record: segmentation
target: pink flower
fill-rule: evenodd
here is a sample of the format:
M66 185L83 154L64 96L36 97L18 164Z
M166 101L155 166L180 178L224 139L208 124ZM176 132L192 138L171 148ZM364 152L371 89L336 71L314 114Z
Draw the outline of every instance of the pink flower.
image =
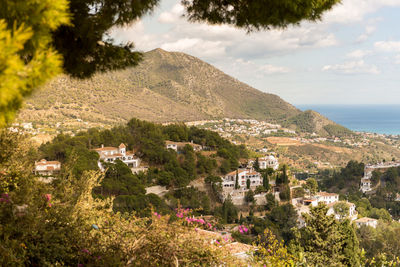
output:
M51 194L45 194L44 196L48 202L51 201L51 196L52 198Z
M217 240L216 239L215 243L219 244L221 243Z
M195 228L196 233L198 230L198 228Z
M82 249L81 251L85 253L90 254L90 251L87 249Z

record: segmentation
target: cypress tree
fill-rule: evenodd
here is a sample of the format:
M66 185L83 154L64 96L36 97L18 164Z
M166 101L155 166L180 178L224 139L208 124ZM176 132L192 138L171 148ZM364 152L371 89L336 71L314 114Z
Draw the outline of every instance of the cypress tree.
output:
M238 179L239 181L238 171L237 169L236 174L235 185L235 189L239 189L240 188L239 186L239 182Z
M257 157L255 161L253 166L256 171L259 171L260 166L259 165L259 158Z
M263 174L263 187L266 188L264 189L268 191L270 189L269 180L268 174L265 172Z
M247 189L250 189L250 179L247 179L246 181L246 185Z

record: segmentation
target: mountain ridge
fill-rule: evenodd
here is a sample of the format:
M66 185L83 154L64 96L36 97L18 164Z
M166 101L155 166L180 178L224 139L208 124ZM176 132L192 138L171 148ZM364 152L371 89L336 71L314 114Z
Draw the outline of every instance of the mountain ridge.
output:
M32 121L40 123L62 121L73 119L104 124L114 124L126 121L133 117L156 122L191 121L224 118L254 119L284 124L289 127L299 129L296 124L297 120L292 119L301 116L302 112L276 95L263 92L252 87L226 74L209 64L195 57L179 52L169 52L158 48L145 53L143 61L136 67L117 71L97 74L90 79L84 80L73 79L64 75L58 77L46 85L29 99L26 103L25 109L20 112L19 121ZM325 125L336 124L327 120L323 120Z

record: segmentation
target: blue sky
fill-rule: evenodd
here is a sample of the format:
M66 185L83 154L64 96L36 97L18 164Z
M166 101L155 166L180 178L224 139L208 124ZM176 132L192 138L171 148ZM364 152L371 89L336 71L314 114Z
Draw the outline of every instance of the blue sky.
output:
M111 35L119 42L133 41L138 50L147 51L160 47L168 51L180 51L197 57L215 66L230 75L262 91L276 94L293 104L400 104L400 30L400 0L343 0L342 4L325 14L323 21L316 23L303 23L298 27L291 27L285 30L275 30L248 34L243 30L224 25L212 26L205 24L187 22L182 16L183 9L176 0L163 0L153 13L128 26L111 30Z

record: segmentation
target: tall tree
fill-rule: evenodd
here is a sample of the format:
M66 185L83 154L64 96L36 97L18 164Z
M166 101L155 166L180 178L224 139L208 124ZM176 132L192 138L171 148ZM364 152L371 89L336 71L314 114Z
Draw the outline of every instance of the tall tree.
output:
M260 167L259 162L259 158L257 157L255 161L253 166L256 171L259 171Z
M344 224L340 224L339 221L335 220L334 215L327 215L328 208L324 203L319 203L319 205L310 209L310 214L303 214L306 226L300 229L295 229L295 238L291 244L291 249L294 251L301 252L311 266L360 266L360 251L357 238L355 234L354 226L350 224L350 222L346 220Z
M239 189L240 188L239 183L238 179L239 180L238 170L236 171L235 184L235 189Z
M306 181L306 185L305 183L304 188L308 190L309 194L312 196L316 194L318 190L318 184L316 180L317 179L312 178L308 178Z
M269 178L267 172L265 172L262 174L263 178L263 187L266 188L264 189L268 191L270 188L269 182Z

